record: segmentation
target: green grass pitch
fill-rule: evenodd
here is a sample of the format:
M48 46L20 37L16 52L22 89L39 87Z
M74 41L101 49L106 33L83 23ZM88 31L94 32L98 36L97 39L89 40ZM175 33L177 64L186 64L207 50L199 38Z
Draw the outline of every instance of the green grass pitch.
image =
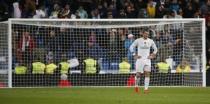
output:
M154 87L150 88L150 93L148 94L143 94L142 91L142 87L141 89L141 93L138 93L138 94L134 92L134 88L98 88L85 88L81 87L83 88L22 88L4 89L0 89L0 104L210 104L210 88L204 88L198 87L200 88L186 87L170 87L172 88L166 87Z

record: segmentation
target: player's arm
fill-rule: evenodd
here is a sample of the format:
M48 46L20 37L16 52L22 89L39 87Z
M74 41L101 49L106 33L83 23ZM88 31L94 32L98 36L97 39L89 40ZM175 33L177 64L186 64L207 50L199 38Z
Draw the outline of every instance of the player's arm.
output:
M140 58L141 58L141 56L137 56L139 55L135 53L135 50L138 44L138 41L136 39L132 44L129 49L132 54L133 55L135 59Z
M152 39L152 47L154 51L153 50L153 54L152 52L148 58L151 59L155 58L157 53L157 47L154 41Z

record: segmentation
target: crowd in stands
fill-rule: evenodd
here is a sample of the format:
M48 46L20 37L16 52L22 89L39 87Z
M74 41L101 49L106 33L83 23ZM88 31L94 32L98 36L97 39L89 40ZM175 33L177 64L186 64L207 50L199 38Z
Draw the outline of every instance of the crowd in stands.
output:
M206 18L206 34L207 50L206 48L207 60L209 60L210 58L210 0L0 0L0 21L8 20L6 19L11 18L48 18L55 19L59 18L66 19L103 19L136 18ZM97 43L104 37L97 37L96 34L99 34L91 30L90 35L86 40L81 36L75 36L74 35L75 39L70 39L67 35L66 30L59 30L59 32L53 30L57 29L53 29L47 32L50 34L47 34L48 38L44 45L41 45L44 40L41 36L30 36L29 34L33 35L35 31L31 32L21 32L21 35L24 34L24 36L19 38L19 42L14 43L17 49L17 54L16 59L20 61L24 61L22 55L25 49L23 41L26 37L30 40L28 44L30 50L23 54L30 55L34 52L40 52L44 51L43 46L48 46L48 52L54 53L59 52L54 49L74 49L73 46L77 46L83 49L86 44L88 48L87 48L86 52L82 52L85 50L78 50L76 57L84 56L83 53L88 53L90 56L103 57L94 53L102 53L104 52L103 48L110 49L109 53L111 58L117 54L118 52L122 52L122 50L118 51L111 50L111 49L124 49L123 54L127 53L128 60L132 60L129 52L126 52L129 46L133 40L133 34L129 34L124 30L110 31L108 38L110 39L104 39L110 44L105 44ZM125 39L127 36L121 35L118 41L125 40L125 48L120 42L115 43L117 38L114 37L116 33L119 34L125 34L129 36ZM55 47L59 39L60 39L64 42L59 43L61 47ZM69 42L71 42L72 46L64 45ZM159 40L157 34L155 41L158 42ZM180 41L181 37L176 37L176 40ZM62 38L57 38L58 34L63 37ZM85 40L85 43L80 40ZM95 49L99 52L94 52ZM39 57L44 59L44 56ZM171 46L166 45L167 48ZM38 30L42 32L42 29ZM79 33L81 35L85 33ZM178 54L177 52L172 54ZM30 57L25 56L29 59ZM98 49L102 47L99 51ZM35 49L33 51L30 49ZM177 49L181 49L180 47ZM123 47L118 46L123 46Z
M209 13L209 9L210 1L208 0L0 0L1 6L0 12L1 16L0 20L5 20L11 17L14 18L69 18L73 19L78 18L83 18L81 19L88 18L96 19L105 18L183 18L200 18L204 17L208 20Z

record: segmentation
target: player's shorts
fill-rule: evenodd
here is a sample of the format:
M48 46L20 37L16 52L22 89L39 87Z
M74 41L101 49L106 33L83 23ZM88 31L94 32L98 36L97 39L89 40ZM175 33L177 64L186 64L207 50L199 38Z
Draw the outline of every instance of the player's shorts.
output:
M151 60L150 59L146 59L140 58L141 59L137 59L136 62L135 66L136 72L144 73L144 71L151 72Z

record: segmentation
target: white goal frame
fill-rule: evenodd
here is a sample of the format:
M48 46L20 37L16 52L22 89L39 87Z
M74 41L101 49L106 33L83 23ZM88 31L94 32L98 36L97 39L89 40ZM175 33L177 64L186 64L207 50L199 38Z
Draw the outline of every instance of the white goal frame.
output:
M206 32L205 19L201 18L197 18L197 19L192 18L190 19L9 19L8 22L8 69L8 87L11 88L13 87L12 82L12 22L15 21L50 21L80 21L78 22L87 21L105 21L107 22L112 21L129 21L127 22L132 21L162 21L166 22L171 21L177 21L175 20L188 22L193 21L198 21L202 22L202 60L201 58L202 62L202 87L206 87L206 68L205 70L206 62L206 41L205 36L206 38Z

